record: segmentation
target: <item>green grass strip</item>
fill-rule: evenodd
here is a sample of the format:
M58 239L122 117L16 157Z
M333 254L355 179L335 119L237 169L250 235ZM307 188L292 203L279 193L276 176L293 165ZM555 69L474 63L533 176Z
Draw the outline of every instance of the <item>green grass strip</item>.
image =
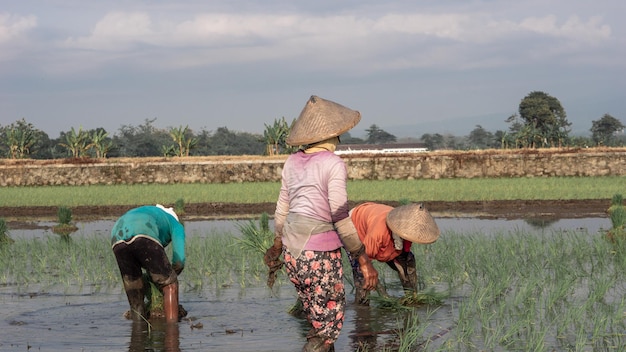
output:
M457 201L559 199L610 199L615 193L624 193L625 176L608 176L606 177L572 177L441 179L349 181L348 186L349 199L356 201L396 201L404 199L414 201ZM102 205L128 205L161 203L172 204L181 198L187 203L217 202L240 203L259 203L276 201L280 187L278 182L257 183L203 184L172 184L65 186L19 187L0 187L0 206L61 206Z

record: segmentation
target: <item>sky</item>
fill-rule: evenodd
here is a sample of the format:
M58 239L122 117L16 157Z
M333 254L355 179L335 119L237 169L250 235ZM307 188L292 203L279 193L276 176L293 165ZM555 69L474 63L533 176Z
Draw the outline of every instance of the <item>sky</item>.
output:
M111 137L123 126L139 126L153 119L155 128L189 127L195 132L227 127L230 131L260 133L282 116L289 122L296 118L312 94L360 111L362 120L351 132L352 137L366 137L366 130L374 124L399 138L418 138L427 133L466 135L478 125L491 132L508 129L507 118L517 112L521 100L532 91L542 91L558 99L566 111L573 134L588 134L593 121L608 113L626 124L626 8L625 0L527 0L523 1L485 0L347 0L343 1L245 0L215 1L208 0L152 1L118 0L96 1L74 0L0 0L0 127L24 119L55 139L63 131L104 127Z

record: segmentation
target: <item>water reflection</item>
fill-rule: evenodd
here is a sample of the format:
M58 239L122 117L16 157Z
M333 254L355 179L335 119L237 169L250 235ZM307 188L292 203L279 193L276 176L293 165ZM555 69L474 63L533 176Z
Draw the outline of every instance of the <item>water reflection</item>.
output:
M172 352L180 352L180 337L179 324L175 324L167 323L163 320L156 320L149 323L142 321L133 321L132 326L131 337L128 351L131 352L157 351Z
M354 331L349 334L352 347L356 350L366 350L377 351L377 342L378 338L376 330L371 328L370 325L373 322L372 317L372 312L369 306L363 306L355 305Z
M528 219L524 220L527 224L536 229L542 229L549 228L550 226L558 221L558 219L548 219L550 220L544 219Z

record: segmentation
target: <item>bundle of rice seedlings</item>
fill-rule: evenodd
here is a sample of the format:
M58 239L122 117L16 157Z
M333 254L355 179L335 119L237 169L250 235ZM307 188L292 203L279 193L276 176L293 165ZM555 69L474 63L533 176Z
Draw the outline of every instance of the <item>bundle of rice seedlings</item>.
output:
M448 296L446 293L437 292L432 288L427 291L416 291L408 293L401 297L396 297L381 295L374 296L370 299L375 303L378 308L389 310L395 310L393 311L408 309L425 305L441 305Z
M375 295L370 296L370 301L374 303L376 307L381 309L393 311L409 310L411 307L406 306L401 303L401 299L398 297L387 296Z
M145 291L145 296L147 300L146 305L146 311L149 317L152 316L164 316L163 295L162 291L158 287L151 279L150 275L144 272L143 279L144 283L144 287L148 287Z
M425 305L441 305L448 296L446 293L437 292L432 288L427 291L423 291L413 292L406 295L400 298L401 304L405 306L411 306L413 307Z
M274 238L274 234L269 227L269 215L265 212L261 214L258 227L254 220L250 220L246 223L237 225L242 235L241 237L235 239L237 243L241 245L241 248L264 255L268 248L273 245Z
M78 230L76 226L71 223L72 219L72 213L71 209L67 207L60 206L57 211L58 225L52 227L52 231L57 234L67 236L72 233Z
M146 300L145 305L147 317L148 319L157 318L161 318L165 317L164 306L164 298L162 290L153 282L149 274L144 273L143 277L145 290L145 296ZM179 318L184 318L187 314L187 312L181 304L179 304Z

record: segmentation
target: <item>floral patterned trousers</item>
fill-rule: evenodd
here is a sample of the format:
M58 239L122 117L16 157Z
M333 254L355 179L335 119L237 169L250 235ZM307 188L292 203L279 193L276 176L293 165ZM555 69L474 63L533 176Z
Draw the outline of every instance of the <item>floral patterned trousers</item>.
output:
M319 337L325 340L328 345L336 341L343 326L345 306L345 290L343 280L343 274L341 254L341 248L331 251L304 251L297 259L290 254L289 250L285 248L284 255L288 277L295 287L302 303L304 312L313 327L306 338Z

